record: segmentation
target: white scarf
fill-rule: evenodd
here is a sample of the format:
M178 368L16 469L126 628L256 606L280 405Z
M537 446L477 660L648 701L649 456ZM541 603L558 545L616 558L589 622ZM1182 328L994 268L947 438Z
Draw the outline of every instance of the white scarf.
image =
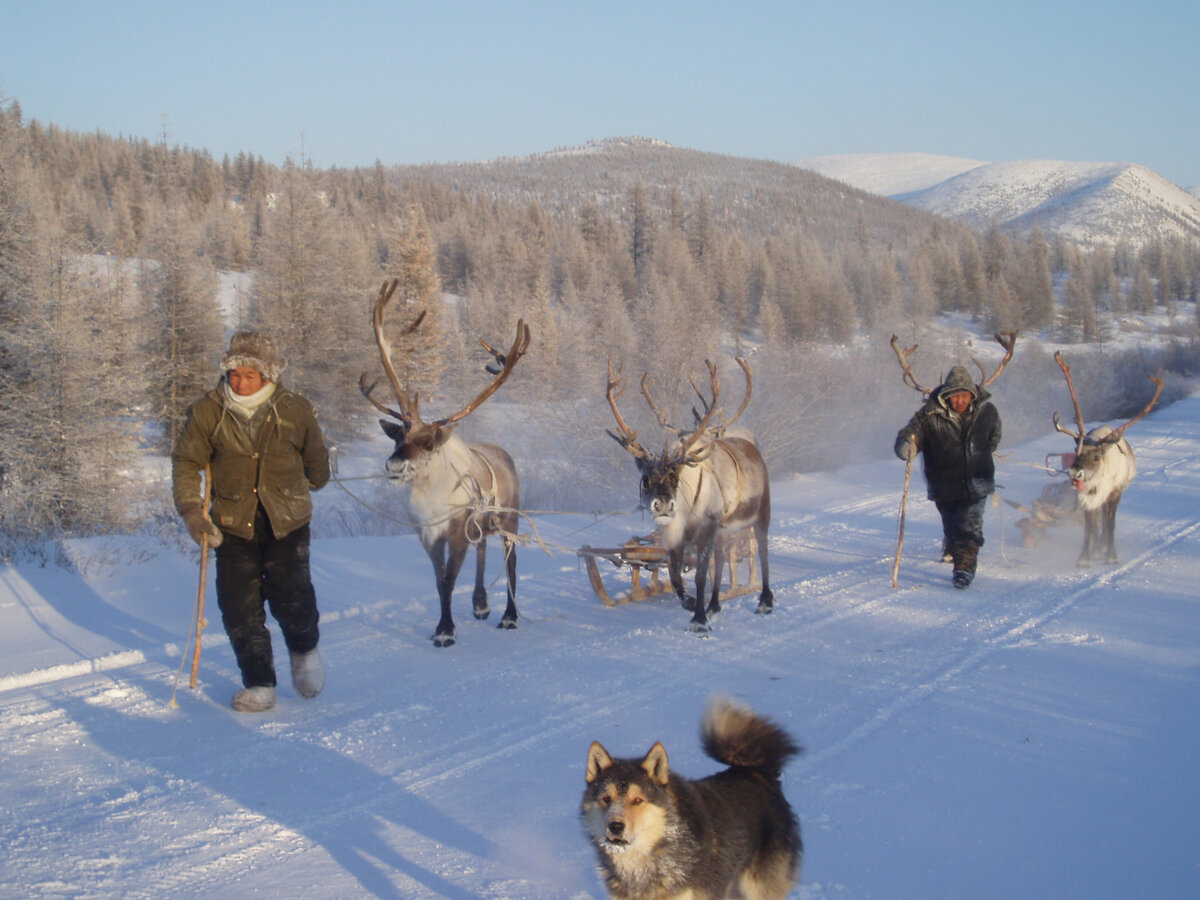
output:
M248 422L263 404L270 399L276 388L276 382L268 382L255 393L244 396L236 394L226 380L223 387L226 400L230 402L226 406L244 420Z

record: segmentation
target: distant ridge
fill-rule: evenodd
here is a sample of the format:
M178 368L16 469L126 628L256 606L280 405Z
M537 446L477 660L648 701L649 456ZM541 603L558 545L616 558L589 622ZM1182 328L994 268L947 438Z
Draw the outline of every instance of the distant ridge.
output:
M1156 239L1184 238L1200 240L1200 198L1141 165L1129 163L1086 163L1040 160L992 163L926 154L901 153L824 156L799 161L797 165L851 185L981 229L995 226L1024 233L1037 226L1046 235L1059 235L1085 246L1126 242L1137 246Z

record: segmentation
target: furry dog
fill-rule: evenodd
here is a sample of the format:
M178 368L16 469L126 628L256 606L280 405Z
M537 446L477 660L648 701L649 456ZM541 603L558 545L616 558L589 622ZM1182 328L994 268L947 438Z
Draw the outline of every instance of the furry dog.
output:
M701 726L701 742L706 754L729 768L695 782L671 771L664 746L656 742L642 759L614 759L599 742L592 742L587 754L586 785L581 804L581 815L587 835L594 844L606 886L613 900L710 900L735 897L750 900L782 900L799 880L802 850L799 822L781 790L780 774L788 759L802 750L787 733L772 722L726 697L711 701Z

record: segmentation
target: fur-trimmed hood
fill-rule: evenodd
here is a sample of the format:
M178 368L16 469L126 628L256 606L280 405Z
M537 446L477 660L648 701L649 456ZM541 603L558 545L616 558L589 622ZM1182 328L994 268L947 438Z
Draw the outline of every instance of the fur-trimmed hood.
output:
M268 381L277 382L287 365L286 361L279 353L274 340L268 335L252 331L239 331L232 336L229 349L221 361L221 371L225 373L242 365L259 371Z

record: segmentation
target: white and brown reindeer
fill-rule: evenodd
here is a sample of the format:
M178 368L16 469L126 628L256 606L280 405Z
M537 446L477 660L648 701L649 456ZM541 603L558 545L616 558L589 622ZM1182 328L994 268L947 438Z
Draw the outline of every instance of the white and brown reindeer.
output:
M661 415L650 394L646 374L642 379L642 394L664 429L679 436L656 457L638 441L636 432L629 427L616 405L624 390L624 381L609 363L606 395L620 433L607 432L634 456L641 476L640 487L641 503L652 512L662 547L667 550L670 582L683 605L694 612L688 627L694 631L708 631L710 615L720 612L719 597L727 536L751 527L758 546L761 582L757 613L769 613L774 609L767 558L768 530L771 514L768 471L758 447L747 437L727 435L726 429L744 412L752 393L752 375L748 362L736 360L746 376L746 393L742 405L732 419L711 425L718 412L720 387L715 364L707 361L713 398L709 402L697 391L705 408L697 414L695 428L688 433L674 427ZM684 554L688 547L695 547L695 598L687 596L682 577ZM711 559L713 576L710 601L704 600Z
M451 596L470 543L476 545L476 569L472 608L476 619L486 619L490 611L484 577L487 536L499 532L504 549L507 581L507 604L498 628L517 628L515 537L518 523L519 479L510 454L492 442L466 443L455 433L457 424L489 398L505 382L528 347L531 333L523 320L518 320L515 340L506 355L481 342L501 366L489 384L460 411L428 423L420 417L418 393L404 388L391 361L390 345L383 328L384 310L398 286L398 279L383 284L373 310L373 327L383 366L400 408L394 411L372 397L377 383L369 383L365 372L359 381L363 395L378 409L398 421L379 420L384 432L396 443L385 467L389 478L409 485L408 510L417 523L420 540L432 562L440 601L440 616L433 639L435 646L444 647L455 643L456 632L451 610ZM415 332L424 315L422 311L403 333Z
M1164 384L1160 375L1149 376L1156 389L1150 401L1142 411L1124 424L1115 429L1106 424L1085 432L1083 416L1068 365L1057 350L1053 357L1065 376L1074 408L1077 431L1071 431L1061 426L1057 410L1052 417L1057 430L1075 439L1076 445L1074 457L1068 468L1068 475L1077 493L1078 504L1084 515L1084 542L1076 565L1082 567L1090 566L1093 552L1103 551L1105 564L1115 564L1118 560L1115 545L1115 525L1117 509L1123 493L1137 474L1135 455L1123 435L1129 427L1150 412L1161 394Z

